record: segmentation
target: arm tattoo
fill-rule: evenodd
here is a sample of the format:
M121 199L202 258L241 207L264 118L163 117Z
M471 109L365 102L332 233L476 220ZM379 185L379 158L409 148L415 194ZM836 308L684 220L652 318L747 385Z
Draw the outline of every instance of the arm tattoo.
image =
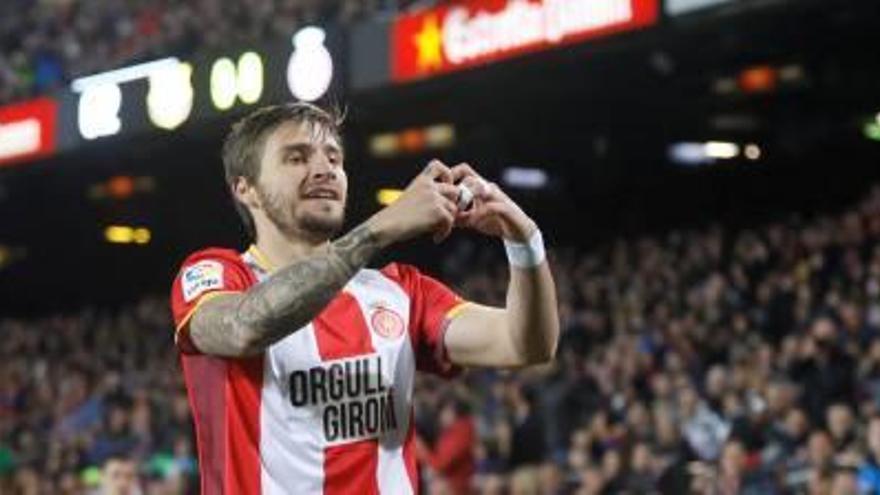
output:
M261 351L273 343L294 332L309 322L324 308L355 273L364 266L381 248L374 234L367 225L361 225L332 243L328 252L308 257L279 270L264 281L237 297L218 298L217 303L208 305L194 315L190 330L193 339L201 351L208 354L231 355L235 356L253 354Z

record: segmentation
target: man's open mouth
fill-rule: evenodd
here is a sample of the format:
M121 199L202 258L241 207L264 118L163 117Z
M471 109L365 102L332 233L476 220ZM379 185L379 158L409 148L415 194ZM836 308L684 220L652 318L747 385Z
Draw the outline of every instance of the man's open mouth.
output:
M306 199L319 199L340 200L340 194L336 191L332 189L322 188L317 188L309 191L302 196Z

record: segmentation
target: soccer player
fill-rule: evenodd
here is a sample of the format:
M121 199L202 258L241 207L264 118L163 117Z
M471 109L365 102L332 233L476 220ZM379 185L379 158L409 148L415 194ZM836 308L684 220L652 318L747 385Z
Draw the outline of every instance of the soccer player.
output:
M171 299L179 351L196 427L203 494L404 494L418 491L412 412L414 374L416 369L450 377L463 367L517 367L546 362L554 356L559 331L555 290L537 225L495 185L484 181L465 163L450 168L435 160L413 179L398 200L340 237L348 188L338 117L312 104L298 103L260 108L234 126L222 147L226 180L253 243L244 253L211 247L192 254L184 262L173 284ZM393 263L379 270L365 268L374 255L394 244L428 233L441 242L456 225L503 239L512 270L504 309L465 301L444 285L411 266ZM462 185L474 194L471 208L461 201Z

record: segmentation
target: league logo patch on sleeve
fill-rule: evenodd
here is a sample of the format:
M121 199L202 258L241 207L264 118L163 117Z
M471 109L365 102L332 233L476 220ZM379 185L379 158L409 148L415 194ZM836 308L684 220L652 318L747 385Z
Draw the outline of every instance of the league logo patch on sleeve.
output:
M190 302L201 294L209 290L221 288L223 284L223 265L216 261L206 260L197 263L185 269L182 275L181 280L183 292L183 297L185 302Z

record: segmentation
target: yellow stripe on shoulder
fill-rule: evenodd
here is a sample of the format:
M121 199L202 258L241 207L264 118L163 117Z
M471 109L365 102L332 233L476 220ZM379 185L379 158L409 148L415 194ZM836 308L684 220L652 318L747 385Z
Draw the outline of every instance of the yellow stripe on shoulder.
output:
M261 269L268 273L270 273L274 271L276 267L272 264L264 254L255 244L251 244L247 251L253 258Z
M449 310L447 311L446 316L447 319L451 319L456 317L468 306L472 304L468 301L462 301L454 306Z
M229 291L217 290L219 291L208 292L201 296L196 303L186 314L176 327L175 332L175 338L181 329L187 324L194 314L196 310L200 308L202 304L220 295L240 293L240 291Z

